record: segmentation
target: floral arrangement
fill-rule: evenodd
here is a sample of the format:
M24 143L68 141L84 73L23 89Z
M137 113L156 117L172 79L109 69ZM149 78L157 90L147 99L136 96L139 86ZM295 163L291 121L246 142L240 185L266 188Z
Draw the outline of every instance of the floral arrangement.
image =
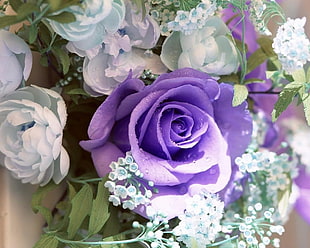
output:
M1 2L0 28L0 162L16 179L39 186L32 199L32 210L43 215L46 221L41 238L34 248L129 247L170 248L185 247L253 248L280 247L280 236L284 231L284 225L293 207L310 223L309 207L310 169L309 147L310 117L309 76L310 42L305 33L305 18L289 19L275 0L113 0L10 0ZM28 80L32 67L32 54L39 54L41 65L49 68L54 75L51 87L44 87ZM52 209L44 206L44 199L56 188L62 189L62 194Z

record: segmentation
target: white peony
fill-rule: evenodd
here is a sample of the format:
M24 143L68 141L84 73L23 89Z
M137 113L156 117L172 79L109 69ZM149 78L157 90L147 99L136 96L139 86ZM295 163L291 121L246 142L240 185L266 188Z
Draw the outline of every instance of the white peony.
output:
M214 75L227 75L236 71L239 66L239 59L237 50L235 46L227 36L229 34L229 30L221 18L214 16L207 19L205 25L202 29L198 29L194 31L189 35L187 35L181 32L174 32L167 38L163 44L161 58L163 62L171 71L179 68L189 67Z
M8 31L4 30L0 30L0 86L0 98L12 92L19 87L23 80L27 80L30 74L32 66L32 56L31 51L26 43L20 38L16 35Z
M69 157L66 151L62 145L63 133L63 129L66 123L67 116L65 103L59 94L51 90L35 86L28 86L20 89L5 97L0 104L0 135L1 139L0 146L4 166L17 178L26 183L45 185L52 179L55 183L59 183L67 174L69 169Z

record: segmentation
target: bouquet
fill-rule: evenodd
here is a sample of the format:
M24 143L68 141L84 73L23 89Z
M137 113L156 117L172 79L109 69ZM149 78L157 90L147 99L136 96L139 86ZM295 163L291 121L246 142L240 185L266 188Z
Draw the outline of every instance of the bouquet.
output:
M16 178L23 182L38 185L32 200L33 211L42 215L46 222L40 239L33 248L129 247L170 248L186 247L251 248L280 247L280 238L290 212L294 207L310 224L309 199L310 158L308 153L310 114L309 80L310 42L304 31L306 18L288 19L276 0L13 0L1 2L0 28L0 163ZM50 87L28 80L32 67L32 54L39 54L41 65L46 67L54 74ZM56 188L63 189L58 201L50 209L44 205L44 199Z

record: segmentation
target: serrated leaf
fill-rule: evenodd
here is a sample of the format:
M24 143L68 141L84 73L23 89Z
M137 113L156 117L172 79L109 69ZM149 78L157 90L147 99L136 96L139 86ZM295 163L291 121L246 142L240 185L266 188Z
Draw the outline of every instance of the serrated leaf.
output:
M15 12L17 12L18 8L24 3L20 0L9 0L10 5Z
M34 4L30 3L25 3L21 5L20 5L17 11L17 18L20 19L24 19L28 16L34 12L40 12L40 10L38 6Z
M303 95L302 100L304 108L305 117L308 125L310 125L310 95L308 92L308 95L307 93L305 98Z
M90 216L89 226L88 231L90 236L91 235L98 233L102 228L108 219L110 215L109 211L109 203L108 199L109 197L109 193L107 189L104 186L105 181L101 181L98 185L98 189L96 198L93 201L92 208Z
M272 117L273 121L277 120L277 119L283 111L285 111L289 104L293 101L295 96L298 92L303 86L303 84L299 82L293 82L285 86L281 92L277 101L275 104L274 109L272 113Z
M64 11L57 15L52 15L45 17L47 18L54 21L61 23L70 23L75 21L76 19L76 18L74 14L70 12Z
M69 216L68 235L69 239L73 238L83 222L87 215L89 215L91 211L92 207L93 193L91 188L89 184L85 184L82 188L73 198L71 202L72 204L71 212L70 212Z
M304 83L307 81L306 76L304 69L300 69L295 71L292 73L292 76L295 82Z
M262 48L258 48L254 53L250 54L252 55L248 58L247 63L247 73L249 73L268 59L268 57L267 55Z
M53 46L52 51L56 57L59 61L62 66L62 70L64 74L68 73L70 65L70 58L67 52L62 49L59 47L54 47Z
M244 102L247 98L248 94L248 90L246 86L244 85L239 84L235 84L234 87L234 94L232 104L234 107L239 105Z
M14 15L8 15L4 16L0 16L0 29L2 29L14 24L21 22L21 20L16 17L18 16Z
M51 235L45 234L43 235L42 235L40 240L37 242L33 248L57 248L58 246L59 241L58 241L56 237Z

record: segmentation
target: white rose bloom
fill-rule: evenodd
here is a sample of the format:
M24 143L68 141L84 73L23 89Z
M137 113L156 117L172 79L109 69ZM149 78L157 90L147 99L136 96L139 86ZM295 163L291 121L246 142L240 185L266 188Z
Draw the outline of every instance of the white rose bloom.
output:
M229 30L221 18L214 16L207 19L204 27L193 31L189 36L181 32L174 32L164 41L161 57L162 61L171 71L179 68L190 67L214 75L227 75L236 71L239 66L239 61L237 49L229 38L227 37Z
M59 183L67 174L69 169L69 157L66 151L62 145L63 129L66 123L67 116L65 103L59 94L51 90L35 86L28 86L20 89L5 97L0 104L0 135L1 139L0 146L0 150L3 160L4 165L13 175L24 183L39 184L42 186L46 184L52 179L55 183Z
M4 30L0 30L0 86L0 98L12 92L19 87L23 80L27 80L30 74L32 66L32 56L31 51L26 43L20 38L16 35L8 31Z

